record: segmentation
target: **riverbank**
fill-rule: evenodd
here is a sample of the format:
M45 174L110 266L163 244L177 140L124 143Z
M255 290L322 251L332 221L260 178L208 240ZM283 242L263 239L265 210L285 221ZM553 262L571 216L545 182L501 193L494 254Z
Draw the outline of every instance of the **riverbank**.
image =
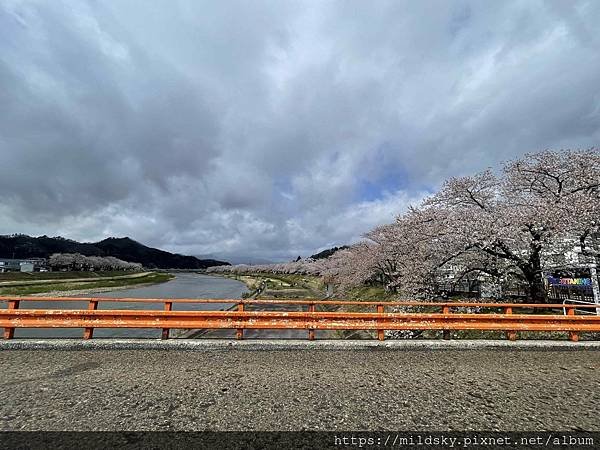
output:
M284 299L311 298L322 298L327 297L333 299L348 300L381 301L385 302L399 300L398 295L393 293L387 292L382 287L370 286L355 287L341 294L333 291L321 277L310 275L286 274L254 273L241 275L222 273L210 275L225 277L243 282L248 288L250 292L246 297L263 299L274 298Z
M327 286L320 277L307 275L287 274L256 273L243 275L227 274L209 274L242 282L246 285L250 291L241 296L246 299L309 299L322 300L328 298ZM307 337L306 330L282 329L248 329L244 331L244 339L303 339ZM222 339L230 339L235 337L235 330L225 329L192 329L174 336L178 338L197 339L201 338ZM362 330L318 330L314 333L317 339L363 339L368 336L364 334ZM256 304L245 305L245 311L287 311L298 312L307 310L307 306L303 305L279 304L272 305ZM318 306L319 310L336 310L335 306ZM229 309L234 309L238 305L234 305Z
M35 279L0 282L0 296L13 295L25 296L29 295L40 296L44 295L51 296L59 296L67 293L71 296L76 295L88 294L148 286L163 283L174 278L174 275L168 273L150 272L113 276L106 276L101 273L82 277L80 272L73 273L74 277L68 278L68 273L59 271L54 279L51 273L42 274L42 279Z
M320 277L306 275L286 274L269 274L258 273L254 274L243 275L227 274L217 274L219 276L243 282L248 288L250 292L246 294L245 298L253 298L262 299L269 298L292 299L309 298L320 299L327 296L326 285Z

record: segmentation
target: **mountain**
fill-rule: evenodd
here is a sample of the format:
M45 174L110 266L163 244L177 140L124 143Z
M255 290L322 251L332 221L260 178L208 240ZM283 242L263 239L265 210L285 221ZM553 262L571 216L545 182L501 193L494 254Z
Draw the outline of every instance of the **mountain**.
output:
M327 258L332 255L339 250L350 248L347 246L342 246L340 247L335 247L328 249L322 251L318 253L311 256L309 257L314 260L318 259L322 259Z
M204 269L208 267L219 265L228 265L230 263L213 259L199 259L193 256L187 256L175 254L154 248L148 247L127 237L121 238L111 237L96 243L81 243L60 237L50 237L46 236L32 237L25 235L0 236L0 258L28 258L39 257L46 258L55 253L78 253L88 256L112 256L128 262L137 262L148 268L173 269Z

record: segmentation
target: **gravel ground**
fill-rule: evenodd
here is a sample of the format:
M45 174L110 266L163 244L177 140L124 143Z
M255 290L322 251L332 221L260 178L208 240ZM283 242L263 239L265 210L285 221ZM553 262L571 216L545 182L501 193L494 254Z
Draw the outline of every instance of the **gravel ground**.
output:
M229 349L208 351L120 350L62 351L56 350L13 350L0 352L0 430L392 430L600 430L597 408L600 403L600 351L466 350L318 350L249 351Z

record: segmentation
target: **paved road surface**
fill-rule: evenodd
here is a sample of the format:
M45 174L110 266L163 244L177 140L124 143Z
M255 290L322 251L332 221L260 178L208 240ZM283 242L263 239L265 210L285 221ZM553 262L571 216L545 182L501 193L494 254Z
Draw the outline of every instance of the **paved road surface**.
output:
M597 408L600 403L600 351L463 350L413 351L383 350L341 351L310 351L302 350L256 351L230 349L214 351L108 350L80 351L13 350L0 352L0 430L298 430L302 429L353 430L361 429L382 430L558 430L575 429L600 430Z

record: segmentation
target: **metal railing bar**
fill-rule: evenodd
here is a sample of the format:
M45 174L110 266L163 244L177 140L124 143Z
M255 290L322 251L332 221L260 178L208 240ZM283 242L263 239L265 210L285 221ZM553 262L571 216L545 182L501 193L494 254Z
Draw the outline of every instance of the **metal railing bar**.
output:
M541 321L526 319L497 320L497 318L457 318L440 317L436 318L418 317L348 317L335 320L325 320L319 317L279 316L244 316L230 317L225 320L218 317L209 317L200 315L176 316L168 315L142 316L131 314L129 318L100 311L93 311L93 313L69 314L23 314L15 313L11 315L0 314L0 327L37 328L170 328L245 329L319 329L325 330L344 329L382 330L425 329L437 330L452 329L490 330L567 331L571 332L571 339L576 340L578 331L600 331L600 322L591 318L585 317L574 320L568 316L562 316L559 320L553 319Z
M241 318L295 319L330 320L342 319L393 320L445 320L449 322L456 320L484 321L491 320L502 322L575 322L588 322L600 324L600 316L568 315L501 314L467 313L457 313L449 315L441 313L379 313L335 312L261 311L174 311L122 310L51 310L19 309L17 310L0 310L0 321L9 317L21 318L34 317L45 317L49 320L62 317L100 317L131 318L142 320L148 317L157 319L168 317L176 319L189 317L196 318L234 319Z
M576 310L583 314L600 315L600 304L593 301L589 301L572 299L565 299L563 302L563 312L566 316L567 312L567 303L574 304ZM588 311L581 308L586 308L595 309L595 311Z
M303 329L308 331L308 339L315 339L314 330L374 330L378 339L385 340L385 330L443 330L446 338L450 330L506 331L508 339L515 340L517 331L566 331L572 341L577 341L581 331L600 332L600 315L576 315L575 310L583 305L533 305L538 308L555 309L565 308L566 314L530 314L515 313L514 308L525 308L531 305L507 303L409 302L359 302L304 300L283 300L175 299L118 299L97 297L75 298L45 297L49 301L73 301L88 302L88 309L25 309L19 307L21 301L40 301L39 297L1 297L9 306L0 310L0 327L4 327L4 339L13 339L15 328L84 328L84 339L92 339L94 328L162 328L162 339L168 339L171 328L214 329L236 329L237 339L243 339L245 329ZM238 304L236 309L221 311L172 311L173 303L229 303ZM101 301L120 303L133 301L144 303L164 303L164 310L96 309ZM245 306L251 304L297 304L308 305L307 310L297 311L265 310L249 311ZM318 305L345 305L376 306L375 311L358 312L354 311L322 311L317 309ZM391 312L385 308L390 306L425 306L440 309L435 312ZM456 312L456 309L471 305L493 309L501 308L501 312ZM587 306L595 308L595 304Z
M432 307L442 307L446 306L455 308L459 307L504 308L509 307L535 309L563 309L565 304L511 303L467 302L434 302L396 301L392 302L370 301L321 300L316 299L294 300L273 299L255 300L225 299L189 299L168 299L173 303L191 303L246 304L262 304L333 305L375 306L383 304L387 307L417 306ZM27 302L87 302L91 301L121 303L157 303L164 304L165 299L120 298L100 297L51 297L19 296L0 296L0 302L7 302L15 300ZM584 304L576 306L580 308L598 308L597 304Z

